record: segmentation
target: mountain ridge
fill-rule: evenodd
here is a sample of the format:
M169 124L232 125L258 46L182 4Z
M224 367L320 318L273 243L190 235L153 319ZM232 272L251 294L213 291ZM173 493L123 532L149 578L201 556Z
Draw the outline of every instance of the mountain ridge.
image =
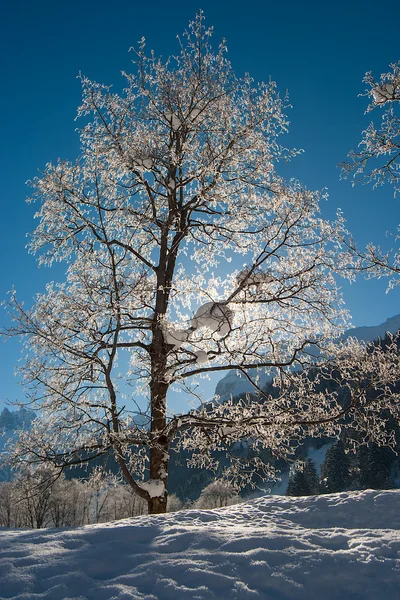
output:
M389 318L383 323L373 326L362 326L350 328L341 337L344 341L350 337L354 337L360 341L369 342L379 338L384 338L387 332L394 334L400 330L400 313ZM250 392L254 390L253 386L246 377L236 370L231 370L216 384L215 394L222 403L229 399L229 398ZM271 375L262 370L258 371L254 369L249 372L254 379L259 378L258 384L262 389L271 378Z

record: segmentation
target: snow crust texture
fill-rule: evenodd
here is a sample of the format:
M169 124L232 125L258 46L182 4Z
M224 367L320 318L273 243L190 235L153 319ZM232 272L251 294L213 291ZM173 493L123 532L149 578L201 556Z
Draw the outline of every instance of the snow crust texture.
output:
M400 585L400 491L367 491L301 498L265 497L246 503L216 510L192 510L154 517L142 517L66 530L39 530L31 531L1 530L0 535L0 599L41 600L195 600L210 599L310 600L323 598L329 600L398 600Z

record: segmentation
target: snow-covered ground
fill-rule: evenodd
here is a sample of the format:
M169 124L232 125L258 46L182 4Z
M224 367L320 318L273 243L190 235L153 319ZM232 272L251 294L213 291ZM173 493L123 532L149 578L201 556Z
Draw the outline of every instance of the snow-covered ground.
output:
M0 598L24 600L174 600L189 599L332 600L398 600L400 593L400 491L370 491L348 492L323 496L296 498L272 496L217 510L192 510L154 517L142 517L66 530L40 530L30 531L2 530L0 534Z

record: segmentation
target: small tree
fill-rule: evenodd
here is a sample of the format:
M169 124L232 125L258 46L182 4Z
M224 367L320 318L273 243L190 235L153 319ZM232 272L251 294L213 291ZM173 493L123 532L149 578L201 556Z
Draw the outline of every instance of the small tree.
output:
M308 434L316 435L345 414L356 416L353 404L365 402L363 391L353 397L348 407L340 406L335 396L314 390L313 383L293 374L293 366L305 366L316 359L312 344L319 346L322 359L326 341L340 333L348 320L332 273L342 270L343 221L328 222L319 215L320 193L307 191L299 182L285 183L275 170L276 163L297 154L280 146L278 137L287 130L286 99L280 97L273 82L255 85L250 76L236 77L227 58L224 42L213 52L210 29L206 29L201 12L180 41L180 54L164 62L146 54L144 40L137 51L134 74L126 74L127 87L121 95L82 76L83 102L78 114L88 121L81 131L82 152L77 161L48 164L42 176L33 182L39 224L30 243L43 265L62 260L67 266L65 283L49 285L31 310L25 310L13 293L9 302L16 324L7 334L25 336L26 357L22 372L30 394L29 404L40 413L30 432L21 434L13 454L15 463L51 463L60 469L106 456L115 461L134 492L147 502L149 513L166 512L170 448L192 452L191 465L217 470L217 453L227 452L226 476L243 485L251 482L254 469L273 477L273 468L263 464L255 451L250 462L230 451L241 438L251 447L266 446L282 458L293 454L293 443ZM237 368L248 378L255 367L268 368L281 379L288 373L290 380L279 397L265 396L254 380L255 395L223 404L209 403L180 416L168 413L168 393L179 387L201 404L196 388L200 378ZM348 357L351 346L341 352Z
M217 479L205 487L195 505L196 508L208 509L226 507L240 502L240 497L234 487L227 481Z
M169 494L168 497L167 508L167 512L175 512L181 510L183 507L183 503L176 494Z

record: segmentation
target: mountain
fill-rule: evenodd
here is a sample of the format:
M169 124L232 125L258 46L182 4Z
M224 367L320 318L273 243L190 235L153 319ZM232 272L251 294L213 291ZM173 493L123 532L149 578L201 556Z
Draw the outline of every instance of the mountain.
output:
M21 408L16 411L11 411L7 408L4 408L0 415L0 431L3 432L9 433L19 429L25 429L30 426L31 423L36 416L34 412L29 410L25 408Z
M4 451L4 448L8 441L12 439L15 431L22 429L29 429L32 422L35 419L36 415L33 411L23 408L21 408L16 411L11 411L7 408L4 408L0 415L0 482L10 480L12 476L10 469L2 464L1 456Z
M384 338L387 331L393 334L400 330L400 313L388 319L382 324L375 326L363 326L349 329L343 334L342 339L346 339L350 337L354 337L361 341L370 342L378 338ZM254 391L254 388L245 376L237 370L230 370L218 383L215 390L215 394L219 396L221 401L223 402L234 396ZM254 369L248 372L252 378L259 377L259 384L262 389L272 377L263 370L258 371Z
M400 313L388 319L382 324L375 326L365 326L353 328L346 331L343 336L343 340L349 337L354 337L361 341L370 342L379 338L384 338L387 332L394 334L400 330Z

